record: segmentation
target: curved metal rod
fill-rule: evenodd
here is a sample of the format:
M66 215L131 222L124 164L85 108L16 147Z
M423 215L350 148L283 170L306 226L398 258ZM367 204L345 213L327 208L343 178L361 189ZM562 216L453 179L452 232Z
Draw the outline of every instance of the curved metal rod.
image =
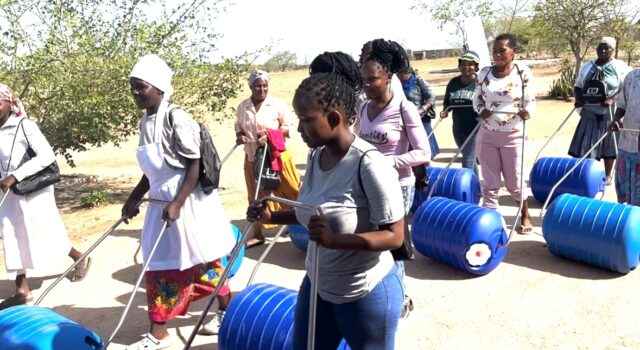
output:
M288 226L287 225L283 225L278 231L272 240L264 251L261 255L256 264L252 272L245 288L250 286L252 283L259 268L259 267L270 251Z
M441 170L433 184L429 183L429 191L427 199L431 198L438 182L442 179L446 171L450 167L460 154L464 148L471 139L478 131L481 125L481 122L479 122L466 139L456 153L451 159L447 165Z
M56 286L82 261L99 245L125 220L127 216L123 216L115 223L88 249L60 276L41 294L34 304L36 306L38 306L50 291Z
M553 194L559 185L585 160L590 154L590 153L612 132L608 131L602 135L598 141L587 151L583 157L578 160L575 165L560 178L552 188L546 199L540 212L540 218L543 218L546 210L547 205L548 205Z
M136 293L139 288L140 284L158 246L160 241L164 234L170 222L166 222L162 227L153 245L138 277L128 301L116 327L113 332L105 343L103 350L108 348L116 334L117 334L123 323L126 317L133 302Z
M231 149L225 156L222 160L221 162L221 166L224 165L224 164L226 161L236 149L239 145L237 144L235 144Z
M508 235L507 242L503 246L507 246L510 242L512 236L522 212L523 205L524 199L524 191L525 193L524 184L524 179L525 175L524 170L525 146L526 134L526 120L522 120L523 130L523 135L521 151L522 152L520 168L521 172L520 185L520 199L518 209L512 226Z
M549 137L545 143L541 148L537 154L534 160L533 164L535 164L539 158L542 152L554 138L559 132L569 119L576 110L576 107L573 107L573 108L561 123L554 133Z
M246 230L240 242L236 244L228 261L226 267L223 271L219 279L215 289L210 298L209 302L202 313L183 349L188 350L191 346L199 329L204 322L209 310L213 304L221 287L227 279L231 268L237 259L242 246L246 243L249 231L253 228L254 223L251 223ZM315 319L317 299L317 281L318 259L318 250L319 246L314 242L308 242L315 245L315 254L312 263L312 271L314 271L314 278L315 282L311 286L311 292L315 291L315 295L311 293L310 304L309 329L309 337L308 348L313 349L315 338ZM294 201L269 195L262 198L261 201L271 201L278 202L287 206L300 208L316 212L319 216L322 212L320 209Z
M431 136L435 133L435 131L438 126L442 121L445 118L438 118L435 125L432 128L431 132L427 134L427 140L429 140Z
M0 207L2 206L8 196L8 195L10 191L10 189L7 189L7 190L4 194L1 201L0 202Z

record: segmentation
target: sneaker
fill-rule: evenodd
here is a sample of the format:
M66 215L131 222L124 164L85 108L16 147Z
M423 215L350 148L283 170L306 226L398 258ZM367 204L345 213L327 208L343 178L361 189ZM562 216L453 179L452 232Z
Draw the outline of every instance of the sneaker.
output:
M127 347L127 350L159 350L168 348L172 345L173 341L172 337L170 336L166 338L161 340L157 339L149 333L143 335L141 340Z
M225 315L225 311L218 310L211 321L203 325L199 331L199 334L204 335L217 335L222 324Z
M405 319L408 318L409 315L412 310L413 312L414 306L411 298L407 296L405 299L403 307L403 310L401 314L401 319Z

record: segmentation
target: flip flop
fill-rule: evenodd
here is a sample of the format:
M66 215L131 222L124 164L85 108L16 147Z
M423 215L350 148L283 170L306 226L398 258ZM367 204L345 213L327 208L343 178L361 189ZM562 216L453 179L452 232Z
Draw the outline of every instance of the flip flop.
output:
M76 266L74 269L71 274L67 275L67 279L68 279L72 282L78 282L83 280L86 276L91 265L92 259L91 257L87 257L86 264L84 268Z
M519 234L524 235L528 234L533 232L533 227L534 226L530 225L523 226L521 224L517 231Z
M264 244L266 240L262 239L253 238L247 242L246 245L246 249L248 249L260 246Z
M33 298L30 292L26 297L24 295L20 294L15 294L12 296L4 300L0 303L0 310L3 310L12 307L22 305L33 302Z

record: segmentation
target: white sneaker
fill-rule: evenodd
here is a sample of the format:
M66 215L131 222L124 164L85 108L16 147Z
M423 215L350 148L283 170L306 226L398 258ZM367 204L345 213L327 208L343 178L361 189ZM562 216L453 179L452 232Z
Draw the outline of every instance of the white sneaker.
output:
M199 334L204 335L217 335L222 324L225 315L225 311L218 310L211 321L203 325L199 331Z
M154 336L149 333L143 335L141 340L127 347L127 350L158 350L165 349L171 346L173 342L173 340L171 336L161 340L156 339Z

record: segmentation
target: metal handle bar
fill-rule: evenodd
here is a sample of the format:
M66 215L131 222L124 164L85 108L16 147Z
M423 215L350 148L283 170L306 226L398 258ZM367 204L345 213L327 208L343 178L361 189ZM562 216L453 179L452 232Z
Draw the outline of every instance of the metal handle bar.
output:
M559 132L569 119L574 112L575 112L576 108L574 107L569 113L566 117L561 123L554 133L549 137L545 143L541 148L535 158L533 163L535 164L539 158L542 152L547 146L551 141Z
M225 156L222 160L221 163L222 166L226 161L236 149L239 145L237 144L235 144L231 149Z
M462 108L468 108L473 107L472 103L471 105L451 105L447 106L444 110L444 112L448 112L453 109Z
M438 119L435 124L432 128L431 132L427 134L427 140L429 140L431 136L435 133L436 128L437 128L444 118L438 118Z
M430 189L428 194L427 199L430 199L436 187L437 183L441 180L445 173L450 167L460 154L469 141L471 140L472 136L476 134L482 124L479 122L466 139L456 153L445 167L441 170L433 184L429 184Z
M139 288L140 284L157 248L161 239L166 231L169 223L163 225L153 245L138 277L128 301L116 327L104 345L103 350L108 348L112 341L124 322L125 319L133 302L136 293Z
M261 264L283 233L288 226L284 225L277 231L277 232L273 239L269 244L260 257L256 263L248 281L246 287L249 287L252 283L254 279Z
M525 151L526 129L526 120L523 120L523 135L521 151L522 152L520 168L521 173L520 184L520 197L519 206L512 226L508 235L507 242L502 246L506 246L510 243L512 235L515 230L517 223L520 218L522 211L524 199L524 175L525 177L524 168Z
M548 205L553 194L559 185L585 160L590 154L590 153L612 132L608 131L600 137L600 139L578 160L574 166L561 177L552 188L544 203L540 212L540 218L543 218L546 210L547 205Z

